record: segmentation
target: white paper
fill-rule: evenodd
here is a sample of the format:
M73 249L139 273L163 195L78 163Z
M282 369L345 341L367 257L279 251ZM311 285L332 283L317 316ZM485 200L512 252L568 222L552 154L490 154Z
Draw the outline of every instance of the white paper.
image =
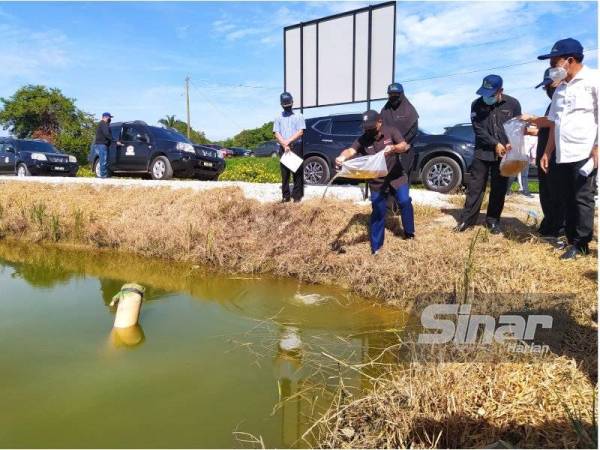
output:
M290 150L289 152L284 152L280 159L280 162L293 172L295 173L302 164L304 160Z
M586 163L579 169L579 173L583 176L586 177L590 175L590 174L594 169L594 163L593 158L590 157Z

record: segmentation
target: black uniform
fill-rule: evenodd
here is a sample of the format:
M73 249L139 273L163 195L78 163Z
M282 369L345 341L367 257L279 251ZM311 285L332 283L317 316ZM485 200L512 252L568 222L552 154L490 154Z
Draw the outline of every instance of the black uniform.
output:
M488 178L491 172L491 186L489 202L487 212L487 220L497 222L499 219L503 209L508 182L508 178L501 175L499 168L500 160L495 151L498 142L505 146L509 143L502 125L510 119L521 114L521 106L515 98L502 94L502 101L490 106L485 103L481 97L475 100L471 106L471 119L475 135L475 158L471 166L465 205L459 221L469 225L475 225L484 196Z
M541 235L559 237L560 230L564 228L565 216L565 204L561 194L559 181L557 176L556 157L556 152L553 152L549 160L549 169L547 173L540 169L540 161L544 153L547 142L549 138L550 128L540 128L538 135L538 140L536 156L536 165L538 168L539 192L540 202L544 217L540 225L539 231ZM548 116L550 107L549 105L544 116Z
M381 111L381 115L384 126L396 128L400 133L408 144L411 144L418 133L418 114L415 108L406 97L402 93L400 104L394 108L388 100ZM408 151L399 155L400 161L409 180L414 163L414 151L411 147Z
M110 131L109 124L103 120L99 122L96 131L96 135L95 139L94 144L99 144L106 145L108 148L114 140Z

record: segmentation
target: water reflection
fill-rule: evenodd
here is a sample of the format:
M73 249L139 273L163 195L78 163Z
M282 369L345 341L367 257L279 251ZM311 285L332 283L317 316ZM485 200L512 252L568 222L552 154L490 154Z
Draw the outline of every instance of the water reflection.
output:
M131 327L125 328L112 328L110 334L111 341L115 348L120 348L124 347L129 348L135 347L141 345L145 341L145 337L144 332L141 326L138 324Z

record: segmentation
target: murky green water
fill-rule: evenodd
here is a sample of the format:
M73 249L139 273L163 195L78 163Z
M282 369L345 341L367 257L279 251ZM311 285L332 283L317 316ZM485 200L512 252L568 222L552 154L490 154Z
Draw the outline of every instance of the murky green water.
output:
M349 370L335 359L356 365L380 357L381 350L397 339L392 330L402 330L406 320L404 314L333 289L301 284L295 281L219 275L186 265L154 261L126 255L85 253L0 241L0 447L240 447L248 436L234 432L245 432L261 438L267 447L308 446L310 441L300 439L315 418L326 407L342 376L347 386L366 387L377 366ZM107 305L125 282L140 282L147 290L138 328L121 335L111 331L115 313ZM301 345L300 352L284 352L279 346L285 342Z

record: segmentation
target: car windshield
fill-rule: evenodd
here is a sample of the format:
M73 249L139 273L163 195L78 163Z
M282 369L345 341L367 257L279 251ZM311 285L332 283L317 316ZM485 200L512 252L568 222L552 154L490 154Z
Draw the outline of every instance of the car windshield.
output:
M419 128L419 133L421 134L428 135L433 134L429 132L429 131L422 128Z
M187 137L180 133L175 130L166 128L151 128L152 133L156 139L166 140L175 142L192 143Z
M46 142L36 141L18 141L17 144L19 151L35 152L44 153L56 153L59 151L50 144Z

